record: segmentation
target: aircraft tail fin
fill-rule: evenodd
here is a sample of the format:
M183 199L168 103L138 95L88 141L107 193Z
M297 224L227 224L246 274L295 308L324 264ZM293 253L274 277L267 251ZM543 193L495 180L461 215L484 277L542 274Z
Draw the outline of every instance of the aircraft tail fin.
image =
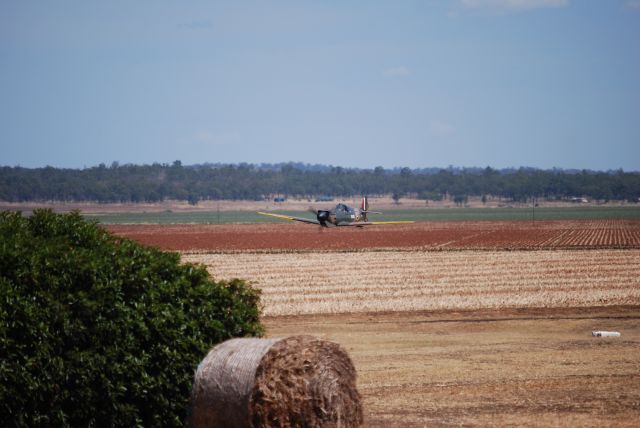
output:
M363 196L362 198L361 209L363 211L368 211L369 206L367 196Z
M380 212L374 211L370 211L369 208L369 204L367 196L363 196L361 205L360 210L361 214L362 212L363 221L368 221L368 215L369 213L378 214L383 214Z

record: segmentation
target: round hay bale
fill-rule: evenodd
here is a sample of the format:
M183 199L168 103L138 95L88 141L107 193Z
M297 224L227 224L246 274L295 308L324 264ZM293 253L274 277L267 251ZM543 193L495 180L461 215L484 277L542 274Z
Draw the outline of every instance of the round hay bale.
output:
M356 387L356 372L350 357L338 344L308 336L292 336L282 339L232 339L214 347L200 364L196 373L192 394L191 424L195 427L228 427L232 428L257 427L360 427L363 421L361 399Z

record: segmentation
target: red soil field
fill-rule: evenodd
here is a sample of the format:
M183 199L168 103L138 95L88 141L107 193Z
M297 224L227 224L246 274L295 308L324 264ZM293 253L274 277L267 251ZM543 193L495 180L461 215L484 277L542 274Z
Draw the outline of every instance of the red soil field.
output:
M403 249L504 249L508 250L529 249L640 248L640 220L563 220L528 222L519 221L431 222L422 222L406 225L375 226L364 228L323 228L301 224L263 225L109 225L103 226L117 235L133 239L143 244L158 247L165 250L182 251L312 250L351 251L362 249L396 248Z

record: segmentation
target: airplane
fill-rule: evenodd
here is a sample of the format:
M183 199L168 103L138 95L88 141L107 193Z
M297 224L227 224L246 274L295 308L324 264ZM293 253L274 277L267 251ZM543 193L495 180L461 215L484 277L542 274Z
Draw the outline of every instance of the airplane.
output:
M294 217L285 215L261 212L257 214L278 218L312 224L319 225L323 227L336 226L344 226L361 227L373 225L406 224L415 223L412 221L368 221L368 214L383 214L380 212L370 211L367 196L363 196L360 208L354 208L342 203L337 204L334 208L326 210L314 210L310 208L310 211L316 215L316 219L300 217Z

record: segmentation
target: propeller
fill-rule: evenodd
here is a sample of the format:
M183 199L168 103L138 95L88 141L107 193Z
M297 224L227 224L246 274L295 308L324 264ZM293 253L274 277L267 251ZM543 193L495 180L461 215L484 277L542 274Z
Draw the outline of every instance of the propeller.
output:
M329 216L330 212L326 210L315 210L314 208L310 207L309 206L309 211L313 213L322 227L328 227L327 224L328 219L329 221Z
M329 211L323 210L318 210L317 214L316 216L318 220L323 227L327 227L326 221L327 222L329 218Z

